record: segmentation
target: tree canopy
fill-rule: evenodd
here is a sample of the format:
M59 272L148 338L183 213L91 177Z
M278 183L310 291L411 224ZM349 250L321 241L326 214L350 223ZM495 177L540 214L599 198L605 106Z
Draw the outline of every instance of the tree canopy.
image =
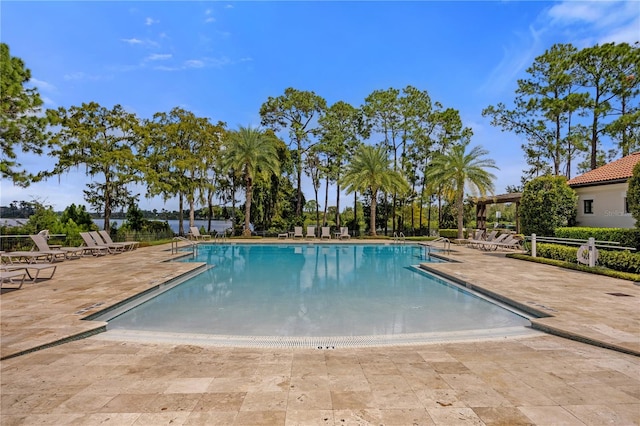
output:
M47 117L40 114L43 102L36 87L25 87L31 79L31 72L20 58L10 56L9 45L0 42L0 144L2 148L2 156L0 160L0 177L11 179L16 185L28 186L33 178L31 174L22 168L17 160L16 147L25 152L42 154L46 139L46 133Z

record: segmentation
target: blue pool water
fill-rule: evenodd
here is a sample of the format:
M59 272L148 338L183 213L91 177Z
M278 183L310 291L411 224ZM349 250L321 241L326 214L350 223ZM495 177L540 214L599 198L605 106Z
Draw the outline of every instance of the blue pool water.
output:
M197 258L183 261L205 262L215 266L109 321L109 329L142 330L148 332L193 333L209 335L252 336L393 336L404 334L520 327L530 324L527 319L411 266L427 261L420 247L409 245L336 245L325 244L279 245L204 244L199 247Z

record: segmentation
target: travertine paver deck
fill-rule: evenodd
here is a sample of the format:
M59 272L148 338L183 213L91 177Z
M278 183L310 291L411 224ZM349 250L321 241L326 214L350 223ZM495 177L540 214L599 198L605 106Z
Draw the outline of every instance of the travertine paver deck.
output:
M91 337L2 360L0 376L0 424L250 424L389 424L464 424L615 425L640 424L640 357L549 335L531 338L374 348L338 348L334 350L222 348L156 343L114 342ZM121 255L61 262L55 278L0 295L1 344L3 357L86 332L92 325L80 318L198 266L194 264L160 262L171 257L164 247L153 247ZM640 339L638 287L631 283L511 259L459 247L451 256L462 263L432 265L447 274L555 316L538 320L552 327L631 352L637 351ZM629 294L625 297L609 296L609 292Z

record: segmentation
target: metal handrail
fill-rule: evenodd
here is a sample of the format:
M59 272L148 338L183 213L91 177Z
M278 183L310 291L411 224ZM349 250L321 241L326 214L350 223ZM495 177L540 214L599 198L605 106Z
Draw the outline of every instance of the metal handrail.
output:
M406 238L403 232L400 232L399 236L397 232L394 232L394 243L397 244L400 239L404 245L406 243L404 238Z
M443 250L447 251L449 254L451 250L451 247L450 249L451 243L449 239L445 237L439 237L434 240L425 242L419 242L418 245L425 247L427 254L430 254L430 249L434 246L432 245L441 242L443 243Z
M194 258L197 254L198 244L196 241L193 241L181 236L177 236L172 239L171 246L171 253L173 254L177 254L179 250L179 243L182 242L186 242L187 244L188 245L192 247L192 251Z

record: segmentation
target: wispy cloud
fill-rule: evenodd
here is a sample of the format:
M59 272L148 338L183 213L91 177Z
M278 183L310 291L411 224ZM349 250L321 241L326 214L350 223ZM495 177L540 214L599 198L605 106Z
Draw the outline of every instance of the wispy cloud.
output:
M526 68L532 64L536 57L542 54L555 43L570 43L579 48L611 42L621 43L626 42L631 44L639 39L638 32L640 25L639 4L636 0L614 1L596 1L582 2L566 0L545 9L529 27L529 31L511 39L513 43L504 47L503 59L493 70L485 83L479 90L485 93L501 91L517 79Z
M205 12L205 23L211 23L216 21L216 19L213 15L213 11L211 9L207 9Z
M145 61L152 61L167 60L172 58L172 54L150 54L152 55L148 55L145 59Z
M120 39L121 41L126 43L132 46L136 46L137 45L141 46L157 48L160 47L159 43L155 41L147 39L143 40L136 38L130 38L128 39Z
M29 82L31 84L36 87L40 90L47 91L51 92L56 91L56 87L53 85L45 81L39 80L35 78L31 78Z
M547 13L541 20L546 19L551 29L562 32L570 36L575 40L574 44L578 47L583 47L610 42L623 43L633 43L639 39L640 17L640 5L636 0L614 1L601 1L579 2L565 0L549 8Z
M135 38L132 38L128 39L122 39L120 40L131 45L142 44L143 44L143 41L139 39Z
M156 20L150 17L147 17L145 21L145 25L150 26L154 24L155 24L159 23L159 20Z
M83 80L90 81L96 81L108 79L109 77L101 75L95 75L87 74L78 70L77 72L73 72L63 75L64 80L69 81L79 81Z
M205 63L201 60L188 60L184 63L186 68L203 68L205 65Z
M215 58L209 57L187 60L178 65L157 65L152 68L155 70L172 72L193 69L215 68L220 69L226 66L234 64L235 62L226 57ZM244 59L237 62L247 61L251 59Z
M497 94L501 93L518 78L518 75L532 63L534 58L541 53L540 51L542 47L541 33L532 27L529 27L528 32L516 35L511 39L512 43L503 47L503 54L502 59L494 69L492 70L484 84L479 88L479 92L484 93L493 93Z

